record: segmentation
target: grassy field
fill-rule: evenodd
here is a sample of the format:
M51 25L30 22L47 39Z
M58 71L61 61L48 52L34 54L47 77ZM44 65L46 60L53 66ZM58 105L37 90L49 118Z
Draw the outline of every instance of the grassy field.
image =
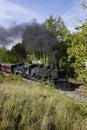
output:
M0 130L87 130L87 103L80 103L72 99L70 99L62 94L59 93L58 90L54 89L54 88L51 84L47 85L46 85L42 82L35 83L31 82L28 83L24 81L19 77L21 76L15 76L9 75L11 76L3 77L1 75L0 80Z

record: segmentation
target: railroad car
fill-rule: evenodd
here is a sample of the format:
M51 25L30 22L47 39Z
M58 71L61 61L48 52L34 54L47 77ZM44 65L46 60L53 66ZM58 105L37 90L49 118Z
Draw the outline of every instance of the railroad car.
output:
M1 70L4 72L9 73L13 73L14 68L18 65L14 64L10 64L2 63L1 66Z

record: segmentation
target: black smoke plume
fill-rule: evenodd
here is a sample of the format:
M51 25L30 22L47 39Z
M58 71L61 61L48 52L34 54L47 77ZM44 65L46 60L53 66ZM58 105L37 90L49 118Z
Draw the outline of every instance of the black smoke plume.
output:
M52 32L47 30L45 26L43 24L39 24L34 22L30 24L25 24L25 23L20 25L16 25L12 27L8 28L2 27L1 25L0 30L0 45L6 46L5 45L11 44L17 39L21 39L24 43L26 47L27 50L30 51L36 51L51 52L55 50L55 49L58 50L59 46L57 45L57 41L55 36Z
M32 23L31 25L27 26L27 27L23 35L23 44L24 42L27 48L27 51L34 52L42 52L47 55L47 54L51 56L52 57L52 61L53 61L55 65L58 65L58 61L60 54L61 49L59 45L58 44L57 38L56 37L53 32L46 29L46 25L45 27L43 24Z
M47 30L45 26L42 24L32 23L31 25L27 26L27 27L23 35L23 42L26 44L28 52L29 51L40 51L47 52L51 52L55 49L54 48L58 49L57 41L55 35L54 36L53 32Z
M20 25L16 25L9 28L7 28L0 26L0 45L4 46L8 46L10 44L15 43L13 42L17 39L22 39L23 33L26 27L26 24L22 24Z
M44 24L39 24L35 22L30 23L32 24L26 24L16 25L12 27L8 28L0 27L0 45L6 46L13 43L16 39L21 39L24 44L25 44L26 50L32 52L32 51L35 52L39 52L48 53L54 57L53 60L54 58L55 64L58 59L60 52L60 46L56 43L58 42L55 36L52 31L47 30Z

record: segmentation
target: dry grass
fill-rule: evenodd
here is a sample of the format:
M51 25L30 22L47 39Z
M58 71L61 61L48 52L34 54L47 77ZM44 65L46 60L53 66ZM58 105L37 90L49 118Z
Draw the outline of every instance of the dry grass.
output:
M82 86L81 84L79 91L80 90L81 93L85 96L87 96L87 85Z
M87 130L87 103L79 103L71 99L70 99L63 95L59 93L52 87L52 85L47 86L43 83L41 83L33 84L32 82L28 83L27 83L20 78L20 76L9 76L5 78L4 77L5 81L0 83L0 130L46 130Z

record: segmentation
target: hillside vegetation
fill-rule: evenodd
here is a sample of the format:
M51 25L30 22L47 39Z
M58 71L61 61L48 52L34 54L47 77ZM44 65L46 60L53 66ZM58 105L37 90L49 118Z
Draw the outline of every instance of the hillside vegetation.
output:
M41 82L36 83L30 82L26 82L21 79L20 76L10 75L11 76L4 77L0 77L0 130L87 130L87 103L80 103L63 95L58 92L58 90L54 89L53 85L49 84L49 86L47 83L47 85L40 81ZM4 78L4 82L3 80Z

